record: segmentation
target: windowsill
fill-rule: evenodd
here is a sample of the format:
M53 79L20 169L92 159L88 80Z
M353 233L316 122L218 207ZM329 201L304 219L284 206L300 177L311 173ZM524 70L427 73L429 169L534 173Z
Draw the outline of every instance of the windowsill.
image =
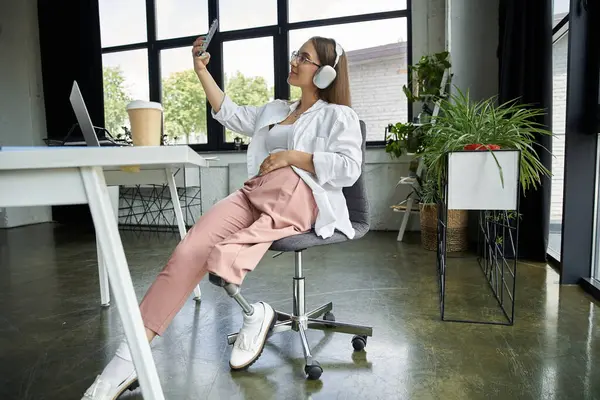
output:
M203 151L198 150L197 153L204 157L215 157L218 159L210 162L210 166L221 167L225 167L231 164L242 164L246 162L246 150L239 151L235 150ZM391 158L389 154L385 152L385 146L369 146L366 150L366 164L409 164L413 157L411 156L403 156L399 158Z

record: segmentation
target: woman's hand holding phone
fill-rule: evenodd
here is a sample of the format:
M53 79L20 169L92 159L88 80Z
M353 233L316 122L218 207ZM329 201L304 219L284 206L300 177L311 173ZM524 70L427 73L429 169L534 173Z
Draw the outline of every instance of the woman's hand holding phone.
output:
M205 36L201 36L193 42L192 54L194 65L194 69L197 74L206 69L206 65L210 62L210 55L208 52L204 52L199 56L195 55L199 52L202 51L204 42L205 40Z
M218 86L209 72L206 67L210 59L210 55L208 52L204 52L199 56L196 54L204 48L204 44L205 36L201 36L193 42L192 55L194 65L194 69L199 79L206 94L206 96L212 108L215 112L219 112L222 103L224 98L224 93Z

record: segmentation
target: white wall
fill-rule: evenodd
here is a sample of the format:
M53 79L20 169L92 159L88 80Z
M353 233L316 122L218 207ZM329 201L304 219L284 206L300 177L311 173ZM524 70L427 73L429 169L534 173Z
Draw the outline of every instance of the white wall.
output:
M479 100L493 96L498 95L498 67L497 50L499 34L498 15L499 4L498 0L448 0L448 24L449 48L451 55L453 78L453 83L464 92L469 91L472 99Z
M0 146L15 145L21 146L44 145L43 139L46 135L46 126L42 85L37 16L37 5L36 0L0 1ZM30 208L16 208L0 209L0 228L51 221L50 207L32 207Z

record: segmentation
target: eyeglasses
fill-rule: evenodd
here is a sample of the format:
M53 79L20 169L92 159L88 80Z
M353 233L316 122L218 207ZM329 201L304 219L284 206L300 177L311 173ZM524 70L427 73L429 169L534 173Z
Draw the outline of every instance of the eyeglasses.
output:
M290 62L292 62L296 59L299 64L308 63L309 63L319 67L321 67L322 66L318 64L311 60L305 56L297 53L299 52L297 51L293 51L290 60Z

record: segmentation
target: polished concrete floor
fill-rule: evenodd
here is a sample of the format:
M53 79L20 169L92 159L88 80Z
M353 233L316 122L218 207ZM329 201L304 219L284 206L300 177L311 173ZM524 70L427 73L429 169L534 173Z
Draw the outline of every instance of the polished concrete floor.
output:
M166 399L600 399L600 309L578 286L558 286L558 274L546 265L518 264L515 326L504 326L440 322L435 254L421 249L418 236L409 235L405 243L395 242L396 233L372 233L360 241L307 251L305 258L308 308L333 300L337 320L373 325L375 331L364 352L354 353L347 335L312 331L307 334L315 355L325 369L320 381L306 381L303 372L304 362L300 342L295 331L272 336L261 358L246 372L234 373L228 369L229 348L224 335L238 330L242 316L235 303L220 289L202 281L203 301L198 306L190 298L164 336L153 343L153 351ZM112 355L123 333L115 306L100 308L94 237L46 224L0 231L0 399L78 399ZM469 255L452 255L448 260L446 313L449 317L502 318L476 263ZM175 234L121 232L138 298L143 294L177 242ZM293 255L284 255L275 259L267 258L246 280L242 291L250 301L264 300L285 311L290 311ZM142 399L140 389L121 398Z

